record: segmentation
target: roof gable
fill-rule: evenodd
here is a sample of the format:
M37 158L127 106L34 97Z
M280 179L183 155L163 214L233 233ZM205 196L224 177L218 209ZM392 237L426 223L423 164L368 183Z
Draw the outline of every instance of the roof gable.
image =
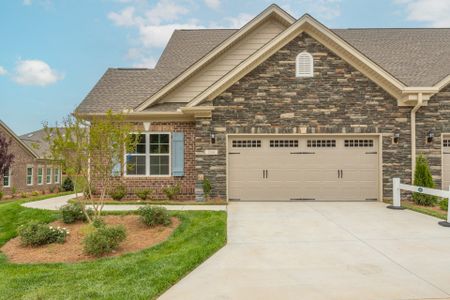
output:
M35 151L20 139L4 122L0 120L0 127L1 127L10 135L12 139L16 140L17 143L26 151L30 154L35 158L39 158Z

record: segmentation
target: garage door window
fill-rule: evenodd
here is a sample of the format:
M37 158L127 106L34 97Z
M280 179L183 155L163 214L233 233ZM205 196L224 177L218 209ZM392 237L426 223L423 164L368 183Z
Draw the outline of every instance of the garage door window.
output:
M326 140L320 139L322 140L307 140L307 147L310 148L331 148L336 147L336 140Z
M233 140L232 143L232 147L235 148L260 148L261 146L261 140Z
M450 140L449 139L445 139L444 141L443 139L443 147L450 147Z
M270 140L270 147L273 148L297 148L299 144L298 140Z
M373 140L363 139L352 139L350 140L345 140L344 143L345 147L373 147L374 143L373 144Z

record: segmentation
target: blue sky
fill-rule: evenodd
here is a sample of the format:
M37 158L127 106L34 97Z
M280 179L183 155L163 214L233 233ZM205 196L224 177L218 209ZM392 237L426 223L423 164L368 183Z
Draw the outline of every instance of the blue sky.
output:
M8 0L0 2L0 118L19 134L39 129L43 121L53 124L73 111L108 67L153 67L162 51L174 28L237 28L275 1L211 0ZM336 28L365 27L450 27L450 0L378 0L374 1L352 0L281 0L276 3L297 18L307 12L329 27Z

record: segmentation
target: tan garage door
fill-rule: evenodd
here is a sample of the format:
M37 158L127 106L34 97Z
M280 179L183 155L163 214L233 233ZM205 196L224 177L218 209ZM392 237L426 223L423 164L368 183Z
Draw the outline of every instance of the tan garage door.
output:
M365 200L374 200L378 198L378 169L379 163L378 136L283 136L273 135L271 136L233 136L229 137L228 154L228 191L230 200L268 200L272 201L301 200L330 200L334 201Z
M443 156L442 161L443 159L442 182L442 186L441 188L446 191L449 187L450 183L450 135L448 135L443 137L442 144Z

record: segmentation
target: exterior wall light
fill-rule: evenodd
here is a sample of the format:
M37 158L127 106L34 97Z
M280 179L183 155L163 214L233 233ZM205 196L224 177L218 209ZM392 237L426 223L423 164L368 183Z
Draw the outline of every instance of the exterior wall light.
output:
M432 143L433 142L434 134L432 131L429 131L427 134L426 142L428 143Z
M216 137L214 133L211 133L211 144L215 144L216 142Z
M393 142L394 144L398 144L400 135L400 133L395 133L393 138Z

